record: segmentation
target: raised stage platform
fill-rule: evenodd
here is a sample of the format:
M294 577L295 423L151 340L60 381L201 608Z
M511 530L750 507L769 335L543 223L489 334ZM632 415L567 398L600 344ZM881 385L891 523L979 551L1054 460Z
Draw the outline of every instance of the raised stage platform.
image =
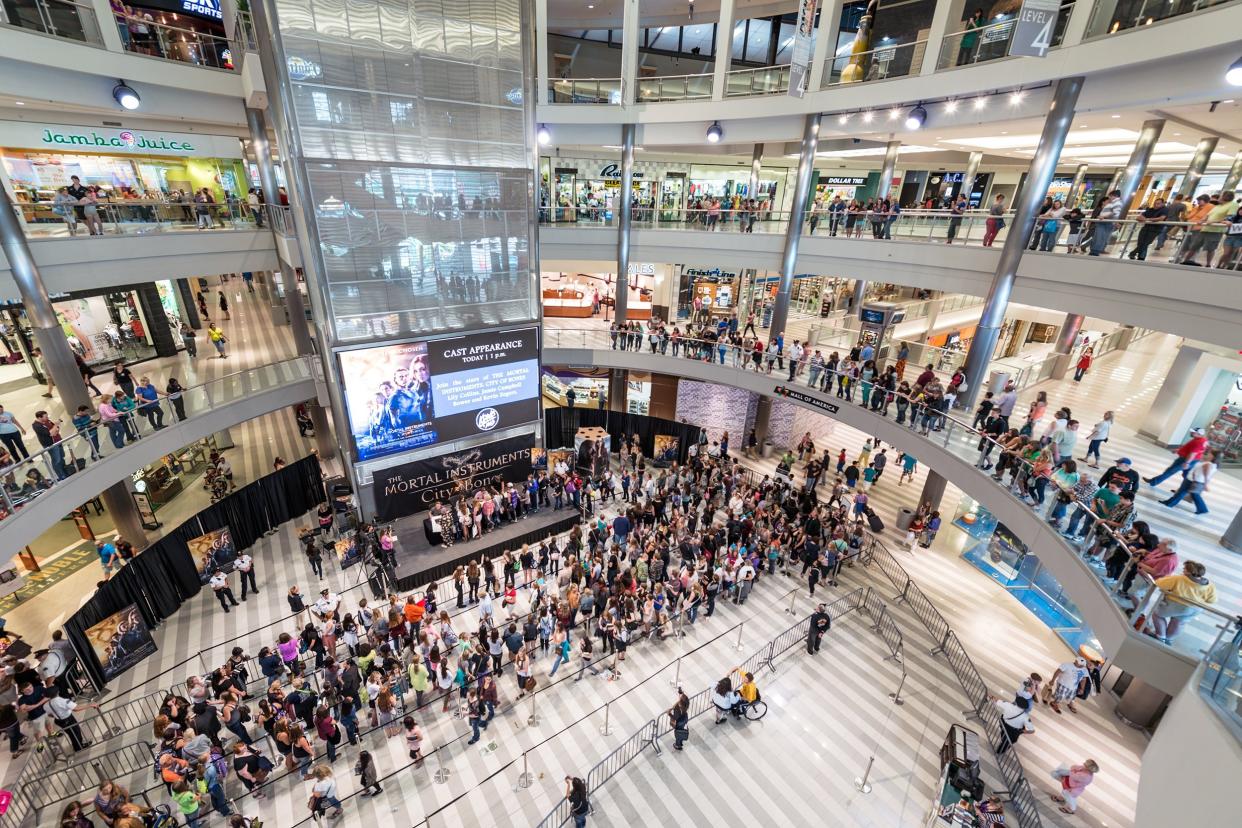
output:
M432 580L438 581L450 577L457 566L464 565L481 555L494 556L501 554L505 549L516 551L525 543L536 543L545 539L551 534L567 531L581 519L578 510L568 507L556 511L546 508L513 523L505 523L475 540L457 543L447 549L431 545L426 536L423 525L426 512L393 521L399 540L395 574L398 588L402 592L422 587Z

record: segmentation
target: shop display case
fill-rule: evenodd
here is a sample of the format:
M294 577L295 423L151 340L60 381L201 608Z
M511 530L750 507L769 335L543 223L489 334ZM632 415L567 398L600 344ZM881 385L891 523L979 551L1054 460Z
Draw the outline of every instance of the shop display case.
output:
M1206 428L1206 435L1210 448L1217 452L1216 462L1222 467L1236 467L1242 464L1242 407L1231 405L1225 405L1217 416Z
M593 303L592 294L585 285L573 285L559 288L543 288L542 293L543 313L545 317L590 318L593 314Z

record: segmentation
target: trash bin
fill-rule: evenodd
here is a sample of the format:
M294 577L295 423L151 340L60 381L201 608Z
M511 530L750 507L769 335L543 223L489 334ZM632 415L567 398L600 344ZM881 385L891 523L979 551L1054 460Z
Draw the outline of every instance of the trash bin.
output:
M774 443L769 439L765 439L761 445L761 455L764 459L772 456L774 449Z
M896 527L899 532L904 532L908 531L909 527L913 520L915 514L913 510L902 506L898 511L896 519Z

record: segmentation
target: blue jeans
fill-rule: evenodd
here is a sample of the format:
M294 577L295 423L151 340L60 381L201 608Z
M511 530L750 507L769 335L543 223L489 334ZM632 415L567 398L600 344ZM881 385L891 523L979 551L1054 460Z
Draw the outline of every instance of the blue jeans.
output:
M119 449L124 446L125 438L125 432L123 424L120 420L114 420L107 423L109 433L109 437L115 448Z
M1078 534L1079 525L1088 517L1088 511L1080 505L1070 520L1068 527L1065 534L1073 536Z
M65 471L65 458L63 445L58 443L50 446L48 450L53 470L58 479L62 479L66 476Z
M1040 233L1039 250L1046 252L1054 251L1058 230L1049 231L1045 230Z
M480 737L481 719L475 717L468 720L472 729L472 736L469 741L472 743L477 742Z
M586 813L581 815L573 815L574 824L575 828L585 828L587 817Z
M1152 486L1158 485L1179 471L1183 473L1187 472L1197 463L1197 459L1188 461L1178 455L1173 461L1161 474L1149 481Z
M1106 248L1110 240L1114 227L1114 222L1097 222L1094 228L1091 240L1090 256L1098 256L1102 254Z
M1090 440L1086 454L1086 458L1089 460L1093 455L1097 463L1098 463L1100 456L1100 448L1104 441L1102 440Z
M1190 491L1191 483L1188 479L1183 479L1176 493L1169 499L1161 502L1166 506L1173 507L1182 501L1188 494L1196 505L1196 514L1204 514L1209 511L1199 492Z
M557 670L563 661L562 655L558 652L554 659L553 665L550 671L549 676L550 678L554 676Z

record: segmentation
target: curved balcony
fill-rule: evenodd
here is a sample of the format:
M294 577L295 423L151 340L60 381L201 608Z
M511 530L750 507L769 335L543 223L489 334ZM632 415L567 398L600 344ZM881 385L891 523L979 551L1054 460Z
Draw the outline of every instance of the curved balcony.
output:
M1022 258L1012 296L1014 302L1102 318L1229 346L1237 345L1237 331L1242 323L1242 292L1237 291L1237 270L1178 264L1191 227L1169 224L1177 236L1160 251L1149 250L1145 261L1131 260L1140 242L1140 221L1114 222L1111 240L1102 256L1069 255L1066 227L1060 228L1049 252L1029 251ZM797 273L828 274L980 296L988 293L1009 226L1001 230L993 246L983 247L987 216L975 211L956 220L945 211L904 211L888 227L889 239L874 238L871 222L861 217L850 232L842 219L834 237L832 218L819 214L807 222L796 260ZM633 223L630 261L779 270L788 213L764 213L748 233L741 214L724 211L712 232L693 210L673 221L639 215ZM616 260L615 216L599 212L593 221L587 212L567 222L565 208L544 210L540 240L542 260ZM1201 265L1206 258L1199 252L1195 258ZM1232 266L1242 268L1242 256Z
M910 453L982 504L1031 548L1078 607L1085 620L1116 665L1173 695L1185 684L1196 667L1199 649L1215 640L1230 618L1210 607L1187 622L1171 647L1135 630L1122 607L1127 601L1120 588L1127 573L1113 582L1083 557L1088 547L1064 538L1053 524L1052 510L1056 507L1055 487L1042 508L1034 508L979 468L980 440L993 444L993 456L999 456L999 447L953 414L937 416L939 430L922 431L896 423L894 418L809 387L804 376L789 384L783 371L772 374L734 366L731 352L723 356L730 364L704 360L699 354L719 355L714 344L691 342L679 357L642 350L611 350L607 331L596 329L545 329L544 364L583 365L650 372L728 385L773 398L783 398ZM1093 538L1097 520L1085 509L1083 537ZM1147 590L1136 617L1159 596L1158 590ZM1030 465L1021 465L1017 477L1021 480L1031 473Z
M163 396L152 408L133 411L129 425L138 439L126 444L122 427L123 448L113 448L108 426L98 425L93 441L87 430L71 433L66 429L62 441L29 457L0 468L0 525L8 549L21 549L78 506L116 482L126 479L134 470L216 432L316 397L312 359L303 357L238 372L186 390L181 399L186 417L180 418L175 403ZM86 463L83 469L65 477L66 467L75 460ZM101 456L91 445L96 439L106 453ZM156 430L151 424L161 418L166 425ZM13 460L5 453L3 463Z

